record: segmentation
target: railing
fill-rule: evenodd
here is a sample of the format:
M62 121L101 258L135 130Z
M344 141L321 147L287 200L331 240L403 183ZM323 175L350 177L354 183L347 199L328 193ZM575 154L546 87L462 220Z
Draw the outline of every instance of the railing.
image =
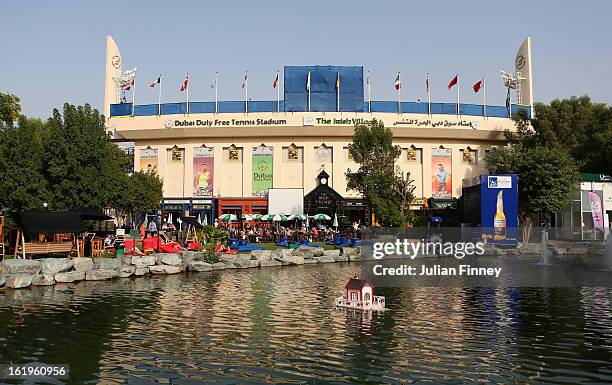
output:
M136 105L133 112L131 103L110 104L110 117L133 116L145 116L187 114L187 103L181 103L172 103ZM487 105L485 111L485 106L476 104L459 104L460 115L473 116L485 116L492 117L505 118L509 117L508 110L505 106L495 106ZM277 101L248 101L248 113L264 112L273 113L277 112L290 113L295 111L285 111L285 103L281 99L279 107ZM361 111L341 111L343 112L398 113L398 103L390 101L372 101L370 107L366 101ZM245 113L245 101L219 101L217 107L218 113ZM425 102L401 102L401 113L410 113L427 114L430 106ZM457 115L457 103L431 103L431 113L437 115ZM189 114L215 113L215 102L189 102ZM512 112L525 109L530 114L530 106L512 105ZM314 113L327 111L310 111Z
M371 305L369 302L363 301L353 301L348 299L344 297L340 297L336 298L335 303L336 306L356 308L366 309L375 308L385 308L385 298L381 296L373 296L373 301Z

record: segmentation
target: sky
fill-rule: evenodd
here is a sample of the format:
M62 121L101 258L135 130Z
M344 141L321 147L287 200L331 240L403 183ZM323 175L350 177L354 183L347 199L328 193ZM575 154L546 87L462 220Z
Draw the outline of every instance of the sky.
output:
M276 72L286 65L359 65L371 71L372 100L397 100L393 84L398 70L402 73L402 101L426 100L425 77L430 72L431 96L433 102L456 102L456 94L445 88L455 73L460 73L461 103L482 103L482 95L473 93L470 86L483 77L487 76L487 104L504 105L506 93L498 70L513 71L516 51L527 36L532 38L533 84L535 101L545 102L574 95L589 95L594 101L612 104L612 23L608 22L612 11L612 0L573 1L427 1L270 1L135 1L4 1L0 6L0 29L2 37L2 59L0 63L0 92L15 94L21 98L22 112L28 116L46 118L64 103L81 104L88 103L101 110L104 96L105 44L107 33L114 37L121 51L124 69L138 67L137 104L157 103L157 92L145 86L162 74L164 102L184 101L179 89L186 72L190 73L190 101L215 100L211 85L215 72L219 72L219 100L243 100L241 85L245 72L249 70L249 98L253 100L275 100L276 94L272 86Z

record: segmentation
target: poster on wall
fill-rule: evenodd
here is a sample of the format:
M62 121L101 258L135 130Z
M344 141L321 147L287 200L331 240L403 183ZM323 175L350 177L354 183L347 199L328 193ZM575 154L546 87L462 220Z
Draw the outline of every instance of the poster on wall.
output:
M140 149L140 170L148 172L157 173L158 171L158 149L153 149L148 148L146 149Z
M432 198L441 199L448 199L452 198L452 178L451 174L452 164L452 149L434 148L431 155L432 163Z
M481 222L482 239L488 242L509 245L516 245L518 238L519 227L518 212L518 177L514 174L507 174L503 175L494 175L480 176L481 180L481 193L480 200Z
M253 148L252 159L252 195L256 197L268 197L268 189L272 188L273 184L273 148L271 147L260 146Z
M214 166L214 152L213 148L205 147L194 148L193 157L194 192L194 197L212 197L213 193L214 175L213 176Z

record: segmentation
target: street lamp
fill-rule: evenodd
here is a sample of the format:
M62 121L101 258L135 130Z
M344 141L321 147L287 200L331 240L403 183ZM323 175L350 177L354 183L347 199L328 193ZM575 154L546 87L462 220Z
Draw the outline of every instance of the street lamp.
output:
M48 203L46 202L43 203L43 208L46 210L48 207Z

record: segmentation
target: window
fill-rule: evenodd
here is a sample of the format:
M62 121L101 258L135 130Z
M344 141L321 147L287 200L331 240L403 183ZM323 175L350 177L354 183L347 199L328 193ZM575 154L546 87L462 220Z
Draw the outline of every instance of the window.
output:
M344 156L344 161L347 162L354 162L353 158L349 150L349 147L345 147L343 148Z
M184 161L184 149L179 148L175 145L172 149L168 149L168 163L171 164L182 164Z
M462 152L462 158L464 163L472 164L476 164L477 160L477 151L472 149L468 146L467 148L459 150Z
M333 148L329 147L324 144L320 146L315 148L315 162L324 164L327 163L333 163Z
M404 160L408 163L421 164L422 162L422 149L418 148L417 148L413 145L408 148L404 149L405 155Z
M242 153L243 149L235 146L233 144L229 147L224 147L223 150L223 161L226 162L237 163L242 162Z
M291 145L287 147L283 147L283 162L292 163L301 163L303 160L303 147L298 147L294 144L292 143Z

